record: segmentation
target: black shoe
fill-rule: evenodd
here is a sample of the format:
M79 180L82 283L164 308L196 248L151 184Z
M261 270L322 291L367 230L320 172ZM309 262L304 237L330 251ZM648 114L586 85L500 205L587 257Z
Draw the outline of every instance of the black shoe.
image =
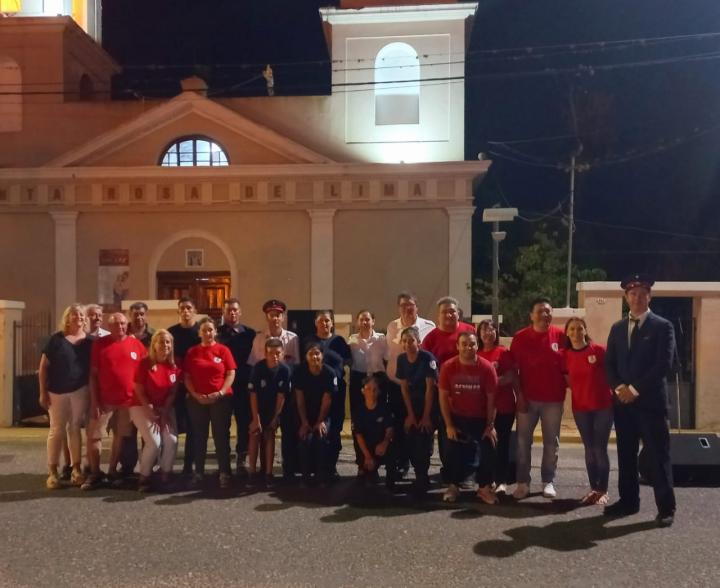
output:
M674 522L674 513L658 513L655 519L656 523L659 528L666 528L672 526Z
M430 485L429 479L426 477L419 477L412 483L411 490L414 495L419 496L426 494L429 489Z
M639 512L639 504L630 504L619 500L614 503L605 507L603 513L605 516L612 517L621 517L630 516Z
M264 487L267 489L271 489L275 487L276 486L276 482L275 477L272 473L268 474L266 472L264 479Z

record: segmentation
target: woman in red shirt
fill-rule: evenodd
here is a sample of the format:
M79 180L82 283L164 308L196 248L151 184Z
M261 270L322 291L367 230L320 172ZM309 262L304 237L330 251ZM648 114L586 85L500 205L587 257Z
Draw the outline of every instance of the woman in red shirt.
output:
M180 375L180 370L174 362L173 336L166 329L158 329L151 338L148 355L141 363L136 374L134 399L129 409L130 417L144 440L144 447L141 454L138 490L144 492L150 490L150 478L153 467L160 455L161 482L165 485L169 480L177 448L177 429L173 407Z
M564 356L566 377L571 390L573 414L585 448L585 458L590 486L590 491L579 501L585 505L606 505L609 499L607 491L610 467L607 447L613 422L612 392L606 378L604 361L606 348L592 342L588 334L586 322L582 318L574 317L566 322L565 331L568 341Z
M184 382L189 394L187 401L188 412L193 430L194 445L195 471L192 480L193 486L198 486L203 482L209 428L211 422L219 470L219 483L221 488L229 487L231 478L230 455L230 430L232 410L231 396L233 392L231 387L237 367L229 348L215 341L217 332L215 323L211 318L207 317L199 321L199 331L201 343L189 349L184 359L183 369L185 374Z
M485 319L478 324L478 331L482 346L478 352L479 356L488 361L493 365L498 376L498 386L495 401L496 414L495 427L497 435L496 464L494 475L495 490L496 494L506 494L509 481L510 453L510 440L512 428L515 419L516 403L515 388L517 388L517 370L510 350L503 346L498 344L498 332L493 320Z

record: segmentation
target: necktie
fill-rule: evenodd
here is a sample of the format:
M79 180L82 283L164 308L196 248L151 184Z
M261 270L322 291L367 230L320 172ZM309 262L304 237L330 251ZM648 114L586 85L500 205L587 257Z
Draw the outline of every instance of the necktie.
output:
M631 350L636 347L640 340L640 334L639 330L640 328L639 323L639 319L630 319L632 324L633 325L631 329L629 343L629 347Z

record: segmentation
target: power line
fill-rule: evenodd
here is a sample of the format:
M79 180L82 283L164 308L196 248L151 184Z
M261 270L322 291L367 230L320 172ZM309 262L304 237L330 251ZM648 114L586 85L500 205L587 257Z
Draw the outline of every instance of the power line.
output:
M681 233L656 229L652 229L645 227L612 223L582 219L576 217L574 222L578 223L612 229L637 232L677 238L690 239L716 243L720 243L720 237L708 237L695 234ZM562 220L566 219L565 215L559 215L545 214L545 218L553 218L557 220ZM521 216L517 217L527 222L532 222ZM525 213L533 211L522 210Z

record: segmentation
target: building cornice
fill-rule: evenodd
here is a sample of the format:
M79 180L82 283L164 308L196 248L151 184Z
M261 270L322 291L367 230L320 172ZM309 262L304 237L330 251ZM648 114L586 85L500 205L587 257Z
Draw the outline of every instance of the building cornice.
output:
M369 7L357 9L319 8L322 19L333 25L378 24L385 23L434 22L453 20L463 20L475 14L478 6L478 2L466 2L455 4L438 4L411 6L391 6Z
M179 167L147 166L123 167L57 167L11 168L0 169L0 182L19 182L77 180L105 180L114 179L135 180L139 179L173 181L200 180L204 179L217 181L255 177L270 177L297 178L315 176L387 176L391 177L436 176L460 176L473 177L487 172L492 161L466 161L386 164L382 163L312 163L245 165L233 165L218 167Z

